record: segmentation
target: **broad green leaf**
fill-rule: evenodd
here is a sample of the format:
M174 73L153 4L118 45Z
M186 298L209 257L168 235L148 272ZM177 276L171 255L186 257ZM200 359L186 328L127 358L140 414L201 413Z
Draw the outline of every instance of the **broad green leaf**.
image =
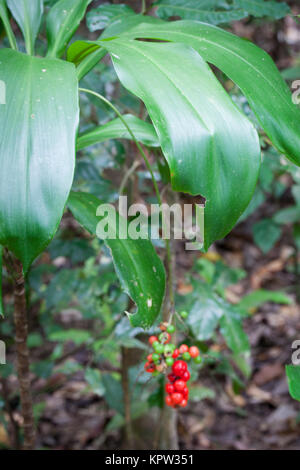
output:
M145 328L150 327L159 313L162 305L165 289L165 273L163 265L160 259L156 253L150 240L146 239L121 239L116 231L117 239L105 239L105 242L111 251L116 271L122 286L125 291L133 300L137 306L137 312L129 316L131 322L133 326L139 326ZM101 202L95 196L84 193L79 193L71 192L68 202L68 206L76 219L92 234L96 234L97 225L100 220L99 216L96 216L97 209Z
M157 13L160 18L167 19L173 16L177 16L183 19L197 20L212 24L219 24L241 19L247 17L248 15L246 11L242 9L236 9L233 5L229 5L225 0L157 0L154 5L157 6Z
M272 221L272 219L265 219L261 221L254 224L252 228L254 240L256 245L260 248L263 253L266 253L271 250L271 249L279 239L281 235L281 227L277 224Z
M7 5L20 28L23 34L25 41L27 53L33 56L34 52L34 45L40 26L43 13L43 0L7 0Z
M63 54L69 42L84 16L86 9L91 0L60 0L52 7L47 17L48 56L53 57L61 57Z
M223 336L229 348L233 351L235 355L246 352L250 350L249 340L247 336L242 327L241 320L234 315L232 311L226 309L223 315L220 320L221 333Z
M173 190L206 197L204 216L205 228L204 245L206 250L215 239L222 238L228 233L247 206L252 196L256 184L260 162L260 151L257 135L253 126L234 104L216 79L208 66L194 50L180 44L161 44L136 41L113 40L100 42L110 52L115 69L122 84L144 102L156 130L164 154L169 164ZM243 191L237 190L242 180Z
M89 331L78 329L70 329L72 328L65 330L56 331L49 333L48 338L51 341L57 342L61 342L72 341L74 344L79 345L83 344L90 341L91 339L91 335Z
M77 140L77 150L111 139L133 139L124 125L120 118L117 118L101 126L95 128L80 135ZM136 139L146 145L155 147L160 145L159 144L156 133L152 125L132 115L124 115L123 117L126 122L132 131Z
M17 45L15 36L11 27L7 9L6 2L5 0L0 0L0 19L2 20L4 28L6 32L10 45L10 47L16 50L17 50ZM0 21L0 29L2 25Z
M135 15L135 12L128 6L124 4L119 4L115 5L111 4L103 4L89 11L86 16L86 21L88 29L92 32L106 28L109 24L115 21L119 20L119 18L127 17L129 15Z
M250 15L257 17L262 17L267 16L276 19L282 18L291 12L290 8L285 2L281 2L266 0L234 0L234 5L238 8L240 8L245 11Z
M150 38L187 44L195 49L207 62L211 63L220 69L234 82L238 85L247 98L250 105L255 113L260 124L279 151L284 154L295 164L300 165L300 109L292 101L291 94L274 63L267 53L250 42L217 27L195 21L185 20L165 23L149 24L141 24L121 34L127 38Z
M287 364L286 369L287 378L289 389L289 391L292 397L296 400L300 401L300 366L288 365Z
M296 66L289 68L282 71L281 72L282 77L286 80L295 80L299 79L300 75L300 66Z
M1 171L0 178L0 243L10 249L22 261L25 272L32 262L45 248L53 236L61 219L73 178L75 155L75 140L78 122L78 85L74 65L57 60L36 58L8 49L0 49L0 76L6 85L6 105L0 105L0 127L1 131L0 148Z
M140 24L150 24L148 25L165 24L162 20L158 18L146 15L138 14L133 15L128 15L124 17L121 17L117 20L112 22L102 33L99 39L103 39L113 37L125 32L134 27Z
M244 310L249 312L250 309L257 308L267 302L272 302L280 304L291 304L292 302L290 298L284 293L279 291L273 291L261 289L258 289L244 296L238 305L239 309Z

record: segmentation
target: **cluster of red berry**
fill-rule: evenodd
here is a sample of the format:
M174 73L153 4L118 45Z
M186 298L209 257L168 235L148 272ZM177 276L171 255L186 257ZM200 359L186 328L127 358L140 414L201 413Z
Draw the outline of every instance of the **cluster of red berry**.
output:
M147 360L144 367L146 372L150 373L154 376L166 372L168 367L172 367L172 372L168 376L169 382L166 386L166 404L173 407L180 406L185 407L187 403L189 392L186 382L191 378L189 373L186 361L193 359L195 363L201 363L202 361L199 350L196 346L189 346L183 344L176 348L175 344L170 343L171 339L171 334L175 332L175 326L165 322L160 325L161 332L158 336L150 336L149 341L154 351L148 355Z
M182 360L178 360L173 363L172 369L172 373L168 375L169 383L166 384L165 389L167 394L165 400L167 405L173 407L179 406L184 408L187 404L189 394L189 390L187 386L187 383L190 378L190 374L187 367L187 363Z

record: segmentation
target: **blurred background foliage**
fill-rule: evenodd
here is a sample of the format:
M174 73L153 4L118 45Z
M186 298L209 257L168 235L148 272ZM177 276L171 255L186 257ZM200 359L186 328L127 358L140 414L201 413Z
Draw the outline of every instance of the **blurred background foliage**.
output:
M191 405L180 415L179 428L180 448L296 448L300 446L299 410L288 394L283 365L290 362L291 342L299 335L300 269L300 169L291 163L287 163L273 147L261 129L239 89L219 70L215 70L218 78L236 103L258 128L262 147L262 164L257 187L250 204L232 233L212 247L208 253L185 252L183 242L176 242L176 308L189 311L187 321L177 319L178 339L197 344L204 356L203 364L192 369ZM130 301L119 285L108 248L79 226L67 210L55 238L30 270L27 282L30 331L28 342L32 355L33 393L40 448L122 448L124 419L122 370L125 349L129 358L129 382L132 417L138 430L144 425L143 416L155 416L162 405L162 389L159 378L150 379L143 371L143 362L148 354L147 335L143 330L131 327L125 314ZM298 2L209 1L204 2L201 8L190 8L198 2L175 0L165 2L158 0L153 6L147 0L145 7L150 14L156 14L163 19L188 18L217 24L255 42L271 54L289 85L300 76L300 29L292 15L300 14ZM105 202L116 202L124 176L137 157L135 146L128 141L112 140L78 151L73 190L90 192ZM0 338L7 343L7 365L1 365L0 418L0 446L4 448L20 445L20 413L14 365L13 297L10 280L3 268L5 316L0 323ZM105 58L81 82L81 86L103 94L124 114L130 113L147 120L145 109L139 100L121 86L109 60ZM140 11L143 2L93 2L74 39L94 38L120 14ZM80 133L115 118L113 112L91 95L81 95L80 100L81 110ZM149 174L140 162L130 180L130 190L135 202L155 202ZM169 177L164 158L159 150L152 149L150 155L157 181L166 185L168 194ZM150 421L142 443L136 436L136 448L147 446L154 436ZM42 55L45 49L45 32L43 27L39 36L38 49ZM197 202L194 198L179 194L178 202ZM154 242L160 255L162 243ZM56 0L44 0L46 5L53 5ZM3 47L7 44L0 29Z

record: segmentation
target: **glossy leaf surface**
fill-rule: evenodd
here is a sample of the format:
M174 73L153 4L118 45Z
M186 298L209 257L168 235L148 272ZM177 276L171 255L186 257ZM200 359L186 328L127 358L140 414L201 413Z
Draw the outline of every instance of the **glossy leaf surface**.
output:
M165 273L163 265L154 248L150 240L146 239L123 239L119 238L117 229L117 239L105 239L105 242L111 251L116 271L122 286L125 291L133 300L137 306L137 312L129 316L132 325L146 328L151 326L159 313L162 305L165 289ZM84 227L92 234L96 235L97 225L101 218L96 215L97 209L102 202L94 196L86 193L71 192L68 203L68 206L76 219Z
M53 236L60 221L73 179L75 156L75 140L78 122L78 87L74 65L57 60L40 59L7 49L0 49L0 77L6 84L6 105L0 105L0 159L1 163L0 184L0 243L10 249L21 260L26 271L34 259L41 253Z
M290 13L290 9L286 2L280 2L269 0L234 0L234 5L238 8L240 8L247 12L250 15L257 17L262 17L267 16L275 19L279 19Z
M87 7L91 0L60 0L52 7L47 17L47 27L48 49L48 56L55 57L60 57L64 52L69 42L84 16Z
M126 88L144 101L157 133L163 151L169 165L173 189L195 195L200 194L206 198L205 215L205 249L215 240L224 237L231 229L251 199L257 179L260 162L260 152L257 135L253 126L232 102L201 57L192 49L180 44L156 44L138 41L129 41L113 40L100 42L110 52L116 71L121 82ZM236 190L239 185L243 182L242 192Z
M132 137L120 119L117 118L103 125L97 127L80 135L77 140L77 151L88 146L105 141L109 139L128 139L132 140ZM152 125L132 115L124 115L123 117L126 122L132 131L136 139L145 145L154 147L159 146L157 135Z
M215 26L193 21L184 20L153 25L141 24L122 34L130 38L151 38L177 42L186 44L194 48L208 62L219 68L233 81L238 85L247 98L261 125L279 151L286 155L295 164L300 165L300 110L292 101L291 93L271 58L268 54L249 41L243 39Z

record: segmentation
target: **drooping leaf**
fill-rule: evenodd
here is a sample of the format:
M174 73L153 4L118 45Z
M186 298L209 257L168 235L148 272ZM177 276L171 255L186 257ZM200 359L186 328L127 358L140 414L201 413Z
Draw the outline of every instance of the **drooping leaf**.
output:
M105 242L111 251L115 266L116 272L125 291L133 300L137 306L137 312L129 316L131 322L133 326L139 326L145 328L151 326L159 313L162 305L165 289L165 273L163 265L160 259L156 253L150 240L146 239L123 239L119 236L118 227L115 229L116 239L105 238ZM96 215L97 209L101 202L95 196L85 193L71 192L68 202L68 206L76 219L91 233L95 235L97 231L97 225L101 218Z
M0 49L0 77L6 84L6 105L0 105L0 159L1 163L0 184L0 243L10 249L21 260L26 271L34 259L42 252L53 236L61 219L73 178L75 155L75 139L78 122L78 85L74 65L57 60L36 58L8 49Z
M290 365L286 365L286 370L288 385L289 387L289 391L292 397L296 400L300 401L300 366Z
M204 239L205 250L214 240L225 237L247 206L252 196L257 179L260 162L260 150L256 132L253 126L232 102L212 73L209 67L195 51L181 44L161 44L136 41L112 40L99 43L110 52L115 69L122 84L130 91L144 101L155 128L163 151L169 165L173 189L195 195L200 194L206 198L204 217L205 228ZM243 191L235 191L243 180Z
M284 18L283 17L290 13L290 9L286 2L282 2L267 0L234 0L234 5L239 8L245 11L250 15L257 17L262 17L266 16L276 19Z
M101 126L95 128L80 135L77 140L77 150L111 139L132 139L132 137L123 123L119 118L117 118ZM159 144L156 133L152 125L132 115L124 115L123 117L126 122L132 131L136 139L146 145L155 147L160 145Z
M33 56L34 52L34 45L40 26L43 13L43 0L7 0L7 5L20 28L23 34L25 41L27 53Z
M274 63L267 53L252 43L215 26L193 21L184 20L165 23L149 24L141 24L121 34L127 38L151 38L187 44L192 47L208 62L219 68L234 82L238 85L248 100L257 117L260 124L279 151L287 156L293 163L300 165L300 109L292 101L291 94Z
M85 13L87 7L92 0L59 0L51 9L47 17L48 56L53 57L61 57L63 54L71 38L78 27Z
M154 5L157 6L157 13L160 18L167 19L173 16L177 16L183 19L197 20L212 24L221 24L236 20L239 20L248 16L248 13L243 9L237 9L224 0L157 0Z
M67 60L74 63L77 67L77 72L78 80L80 80L108 53L105 49L93 44L89 43L85 41L76 41L68 48L67 53Z
M122 17L126 17L126 18L130 15L135 15L135 13L128 5L124 4L118 4L114 5L105 3L89 11L86 16L86 21L88 29L92 32L106 28L108 25Z

